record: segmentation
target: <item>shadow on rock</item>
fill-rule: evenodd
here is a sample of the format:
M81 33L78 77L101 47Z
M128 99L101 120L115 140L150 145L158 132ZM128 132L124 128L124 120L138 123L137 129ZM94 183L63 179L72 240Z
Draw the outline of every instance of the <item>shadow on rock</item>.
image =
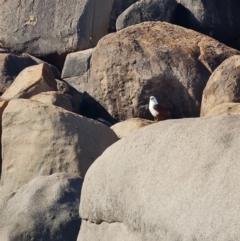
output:
M108 126L110 126L118 122L117 121L117 120L111 116L105 108L97 101L90 95L86 92L84 92L82 96L82 101L81 108L80 112L82 113L80 114L89 118L97 120L102 123Z

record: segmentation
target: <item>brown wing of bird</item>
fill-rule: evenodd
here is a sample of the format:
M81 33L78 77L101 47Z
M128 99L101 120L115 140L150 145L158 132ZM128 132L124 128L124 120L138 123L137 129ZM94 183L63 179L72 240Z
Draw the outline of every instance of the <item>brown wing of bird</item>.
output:
M159 114L155 117L154 118L155 121L159 121L169 119L173 118L172 117L170 111L169 111L163 107L159 105L154 105L153 107L158 113Z

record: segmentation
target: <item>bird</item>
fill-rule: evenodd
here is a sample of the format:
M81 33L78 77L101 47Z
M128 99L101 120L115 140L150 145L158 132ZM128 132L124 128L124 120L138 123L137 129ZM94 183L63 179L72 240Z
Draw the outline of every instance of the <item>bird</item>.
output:
M157 100L154 96L150 96L149 101L149 110L152 115L153 115L154 119L154 121L158 122L159 121L169 119L173 118L172 117L171 112L166 109L163 107L159 105Z

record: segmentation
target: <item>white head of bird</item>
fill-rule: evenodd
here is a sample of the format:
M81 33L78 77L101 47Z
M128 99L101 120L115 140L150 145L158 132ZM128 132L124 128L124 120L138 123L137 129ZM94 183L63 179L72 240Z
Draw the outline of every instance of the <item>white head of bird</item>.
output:
M154 108L154 106L158 105L158 103L157 99L153 96L152 95L149 99L149 108L150 112L153 116L157 116L159 114Z
M158 103L157 99L153 96L151 96L149 100L149 107L153 107L153 106L158 104Z

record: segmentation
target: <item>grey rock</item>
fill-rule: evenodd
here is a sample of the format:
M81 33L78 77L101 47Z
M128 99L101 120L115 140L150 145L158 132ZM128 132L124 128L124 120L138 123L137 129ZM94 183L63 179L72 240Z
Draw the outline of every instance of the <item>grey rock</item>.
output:
M61 78L69 78L84 75L88 70L90 66L90 62L92 54L93 49L88 49L86 50L68 54L66 58L62 72Z
M7 196L0 196L0 240L9 241L25 241L29 240L48 241L76 241L77 236L80 226L80 219L78 213L79 202L82 184L82 180L80 177L74 176L64 173L57 173L50 176L38 176L18 190Z
M80 210L80 216L84 221L77 241L110 241L114 240L141 241L153 241L160 240L171 241L176 240L193 241L213 240L224 241L229 240L238 241L240 234L239 224L240 220L239 193L240 179L240 164L239 160L240 152L239 144L240 140L240 114L199 118L162 121L140 129L134 133L120 140L105 151L89 169L85 177L81 195Z
M118 18L116 24L116 30L120 30L129 26L143 22L148 21L162 21L171 22L172 20L173 13L177 5L177 4L176 0L141 0L132 5L123 12Z
M89 76L89 71L84 74L85 75L73 77L68 78L64 78L63 80L68 83L77 90L82 93L84 92L86 84L88 80Z
M2 115L2 171L0 187L2 193L9 193L19 188L34 178L39 175L47 175L58 172L65 172L84 177L89 166L102 154L105 149L118 140L116 134L108 127L96 121L81 116L52 105L47 105L39 102L26 99L14 99L9 102Z
M108 33L109 20L114 0L64 0L60 3L53 0L45 2L38 0L33 1L29 0L20 1L15 0L11 1L2 1L0 8L0 47L8 47L15 51L26 52L35 56L45 57L53 62L61 62L68 53L85 49L96 45L99 39Z
M236 43L240 37L240 24L239 26L240 18L239 14L240 10L240 2L235 0L222 1L208 0L177 0L179 3L175 18L174 23L197 31L210 36L228 45L233 46L237 46Z
M123 12L129 7L136 2L140 0L114 0L112 5L112 9L110 14L109 25L108 32L115 32L116 30L116 22L119 15Z

